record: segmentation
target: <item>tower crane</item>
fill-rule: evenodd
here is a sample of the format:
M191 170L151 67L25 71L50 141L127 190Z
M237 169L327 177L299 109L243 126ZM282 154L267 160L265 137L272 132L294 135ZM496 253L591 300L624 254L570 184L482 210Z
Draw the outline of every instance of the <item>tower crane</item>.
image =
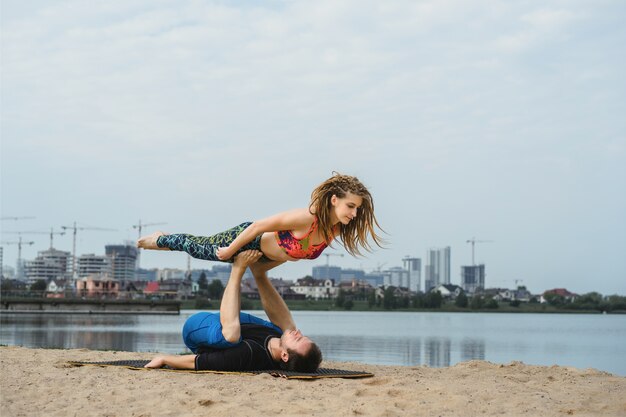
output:
M324 256L326 256L326 279L329 279L329 258L332 256L336 256L341 257L345 256L343 254L329 253L325 253Z
M97 227L77 226L75 221L72 226L60 226L64 230L73 230L73 239L72 262L72 275L74 284L77 278L76 251L76 236L78 230L89 230L110 231L114 231L117 229L101 228Z
M163 225L168 223L162 222L152 223L142 224L141 220L139 220L137 224L131 226L135 229L138 229L138 238L140 238L142 234L142 229L145 227L159 225Z
M36 242L31 241L25 242L22 241L22 237L20 235L17 242L9 242L5 241L1 243L4 244L11 245L16 244L18 247L17 270L18 274L18 278L22 278L21 257L22 245L32 245Z
M35 216L2 216L0 219L1 221L10 220L18 221L19 220L35 219ZM30 243L25 243L21 242L21 236L18 242L7 242L6 244L18 244L18 273L20 270L19 265L21 258L21 244L34 244L34 242ZM3 251L0 246L0 275L2 275L3 255Z
M50 232L39 231L35 231L15 232L4 232L7 233L28 234L45 234L50 236L50 247L52 250L53 246L53 236L56 235L63 235L65 234L64 230L63 232L55 232L53 227L52 229L51 227Z
M473 238L467 240L466 243L471 243L472 245L472 266L475 266L475 256L474 258L475 252L475 243L479 243L494 242L491 240L476 240L476 238L475 237L471 237Z

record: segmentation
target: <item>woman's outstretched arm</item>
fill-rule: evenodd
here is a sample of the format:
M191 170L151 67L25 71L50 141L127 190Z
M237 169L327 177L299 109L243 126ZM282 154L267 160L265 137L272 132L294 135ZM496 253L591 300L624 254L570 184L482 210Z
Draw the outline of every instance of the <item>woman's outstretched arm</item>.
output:
M220 260L226 260L231 258L239 249L259 235L266 232L273 232L283 230L292 230L306 228L312 223L313 219L307 208L296 209L280 213L254 222L235 238L229 246L224 248L219 248L217 253Z

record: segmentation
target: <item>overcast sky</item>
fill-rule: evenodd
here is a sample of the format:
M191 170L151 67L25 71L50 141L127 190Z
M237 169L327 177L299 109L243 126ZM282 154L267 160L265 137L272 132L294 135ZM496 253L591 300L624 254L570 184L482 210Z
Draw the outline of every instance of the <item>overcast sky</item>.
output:
M2 241L17 241L18 236L8 232L56 229L74 223L117 231L79 230L76 252L103 254L105 244L137 239L134 223L168 223L146 229L209 235L248 220L307 205L312 189L335 171L358 176L374 195L377 218L387 233L388 247L362 258L330 257L331 264L368 270L401 266L406 254L424 259L428 248L452 246L452 283L460 284L460 266L471 264L471 237L492 242L476 244L476 261L486 264L487 286L513 287L517 279L535 293L560 286L578 292L626 293L626 30L626 3L621 0L461 1L188 1L148 0L99 1L40 1L2 0L2 99L1 216L35 216L31 220L2 221ZM187 267L185 253L142 252L142 267ZM314 261L302 261L279 267L270 275L292 279L311 273L311 266L326 264L324 256ZM24 247L22 258L31 259L50 245L46 235L23 235L36 244ZM18 247L4 244L4 263L14 267ZM72 250L70 234L55 239L57 249ZM211 262L192 260L192 268L210 268ZM337 244L331 253L346 253Z

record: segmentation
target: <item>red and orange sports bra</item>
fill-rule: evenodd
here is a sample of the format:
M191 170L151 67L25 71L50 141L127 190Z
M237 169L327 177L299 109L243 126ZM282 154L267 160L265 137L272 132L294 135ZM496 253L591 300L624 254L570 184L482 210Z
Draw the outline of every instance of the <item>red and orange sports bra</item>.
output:
M316 216L308 232L301 238L296 238L290 230L278 231L275 232L277 243L290 257L298 259L316 259L328 245L326 242L315 245L310 244L310 237L318 229L318 220Z

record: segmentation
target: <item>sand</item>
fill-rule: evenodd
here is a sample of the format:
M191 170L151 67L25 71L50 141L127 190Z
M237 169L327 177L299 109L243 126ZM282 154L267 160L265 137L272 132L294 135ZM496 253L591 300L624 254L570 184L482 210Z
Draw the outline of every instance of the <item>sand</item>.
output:
M177 373L156 370L140 371L114 367L69 367L66 362L71 360L96 361L151 358L154 354L110 351L31 349L19 347L0 347L0 416L245 416L494 416L626 416L626 378L591 369L581 370L575 368L534 366L518 362L502 365L481 361L472 361L445 368L382 366L348 362L323 362L324 367L367 371L375 374L374 378L350 379L288 380L267 375L232 375Z

